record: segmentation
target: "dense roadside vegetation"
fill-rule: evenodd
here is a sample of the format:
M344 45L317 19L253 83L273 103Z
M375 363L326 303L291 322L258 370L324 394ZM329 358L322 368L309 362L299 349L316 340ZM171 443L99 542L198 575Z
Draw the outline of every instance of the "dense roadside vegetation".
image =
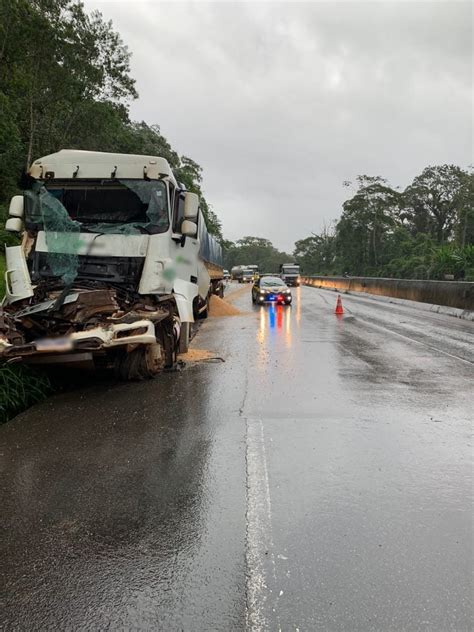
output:
M226 267L230 270L234 265L257 264L261 272L277 272L281 263L288 262L293 260L293 256L284 252L278 251L268 239L250 236L246 236L236 242L224 241L225 263Z
M280 252L267 239L256 237L245 237L234 243L226 242L226 267L248 263L257 263L262 271L278 271L279 264L285 261L297 261L305 274L379 276L421 279L442 279L447 276L474 282L474 173L452 165L427 167L403 192L393 188L381 177L358 176L355 185L349 182L343 183L353 194L344 202L341 217L318 234L314 233L296 242L294 252L290 255Z
M428 167L403 191L393 188L381 177L358 176L355 186L344 183L354 194L344 203L340 219L323 231L296 242L294 254L305 272L311 274L341 274L426 279L442 279L446 274L458 279L474 281L474 174L453 165Z

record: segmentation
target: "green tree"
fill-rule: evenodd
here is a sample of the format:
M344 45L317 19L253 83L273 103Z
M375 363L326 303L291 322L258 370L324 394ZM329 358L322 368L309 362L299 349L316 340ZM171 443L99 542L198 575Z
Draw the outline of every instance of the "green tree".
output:
M414 179L412 184L405 191L403 195L406 206L403 216L413 232L426 232L432 235L438 244L446 243L453 235L456 224L465 217L462 212L467 208L466 191L469 191L467 181L469 176L467 172L456 165L430 166L424 169L422 173ZM471 189L470 199L472 208L472 193Z
M117 106L136 96L134 81L129 74L129 52L109 22L104 22L100 13L86 14L82 3L77 0L0 0L0 88L2 115L9 123L2 122L2 162L11 165L16 173L20 156L25 167L30 164L34 156L44 155L65 146L73 147L82 133L86 133L91 124L91 114L106 114L110 120L113 105ZM110 104L101 110L96 104ZM2 200L6 194L2 189Z
M214 235L222 241L223 237L222 232L222 225L217 215L207 201L202 190L202 167L193 160L186 156L181 156L178 167L175 171L178 181L182 183L187 190L194 192L200 196L201 201L200 206L206 221L207 227L210 233Z
M473 248L474 240L474 176L471 168L467 171L450 164L426 168L402 194L392 188L382 177L358 176L353 196L344 202L342 214L335 228L335 233L324 231L319 235L314 234L296 243L295 255L305 271L314 273L347 272L353 275L372 275L408 278L441 279L448 274L458 278L474 278ZM353 187L349 181L344 185Z
M335 259L336 255L335 246L335 237L334 230L330 230L325 227L320 235L314 233L310 236L295 243L294 257L301 267L303 273L308 274L327 274L335 271Z
M258 265L261 272L270 273L277 273L281 264L287 262L292 262L293 258L286 253L278 251L273 245L271 241L265 238L250 236L245 236L233 244L228 242L224 250L226 267L230 269L235 265Z
M455 229L455 235L457 244L463 247L474 244L474 172L471 166L468 172L467 172L458 198L459 202L457 209L457 215Z
M341 271L348 271L354 274L373 274L385 261L384 249L389 235L399 222L400 194L389 186L386 180L378 176L374 177L364 175L357 178L358 187L352 198L344 202L342 216L336 226L336 256Z

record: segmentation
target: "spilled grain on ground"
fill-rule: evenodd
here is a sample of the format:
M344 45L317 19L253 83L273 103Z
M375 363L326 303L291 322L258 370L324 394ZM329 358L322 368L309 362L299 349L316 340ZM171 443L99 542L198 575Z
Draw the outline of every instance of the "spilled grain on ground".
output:
M231 316L240 315L241 311L227 301L218 297L213 294L210 299L209 317L216 317Z
M178 357L185 362L197 362L207 360L211 358L215 357L216 354L210 351L202 349L190 349L184 354L182 354Z

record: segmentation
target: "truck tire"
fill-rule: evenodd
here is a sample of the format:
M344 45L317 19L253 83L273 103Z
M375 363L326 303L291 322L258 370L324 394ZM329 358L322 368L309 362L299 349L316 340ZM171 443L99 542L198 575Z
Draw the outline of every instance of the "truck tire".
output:
M209 295L206 299L204 306L199 310L197 310L197 314L195 316L196 319L199 320L207 319L209 311Z
M157 324L155 328L156 336L163 348L164 358L164 369L172 369L175 363L179 345L179 339L177 338L173 318L167 319Z
M164 354L162 346L156 342L156 344L140 345L128 353L125 351L120 351L115 358L114 370L117 378L124 381L134 381L148 379L155 377L164 367Z
M181 325L181 329L180 333L178 353L183 354L187 352L189 348L190 334L190 327L191 327L189 322L182 322Z
M224 297L224 285L221 281L218 294L219 298L223 299Z

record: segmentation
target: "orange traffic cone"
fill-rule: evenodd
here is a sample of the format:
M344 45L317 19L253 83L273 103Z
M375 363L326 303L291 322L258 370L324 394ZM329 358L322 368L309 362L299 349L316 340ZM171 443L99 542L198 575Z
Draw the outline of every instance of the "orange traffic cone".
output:
M341 296L339 295L338 294L337 301L335 310L335 314L343 314L344 312L342 304Z

